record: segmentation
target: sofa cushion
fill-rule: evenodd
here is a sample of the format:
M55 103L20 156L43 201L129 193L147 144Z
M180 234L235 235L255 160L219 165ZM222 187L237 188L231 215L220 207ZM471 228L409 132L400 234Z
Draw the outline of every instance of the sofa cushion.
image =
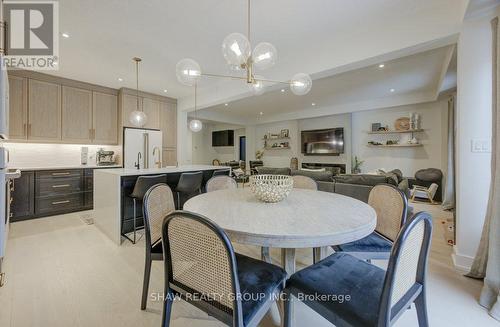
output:
M397 185L393 179L385 176L380 175L358 174L344 174L342 175L334 176L335 183L342 183L362 185L373 186L384 183L389 183L395 185Z
M392 170L388 173L392 173L396 175L397 177L398 183L399 183L403 180L403 176L402 171L398 169L393 169L395 170Z
M256 167L257 173L260 174L283 175L291 175L291 169L287 167L283 168L277 168L261 166L262 167Z
M292 176L298 175L303 176L309 177L317 181L332 182L333 180L333 173L330 171L320 171L300 170L292 170L291 173Z
M373 188L373 186L354 184L343 183L335 182L334 185L335 193L351 197L367 203L371 189Z

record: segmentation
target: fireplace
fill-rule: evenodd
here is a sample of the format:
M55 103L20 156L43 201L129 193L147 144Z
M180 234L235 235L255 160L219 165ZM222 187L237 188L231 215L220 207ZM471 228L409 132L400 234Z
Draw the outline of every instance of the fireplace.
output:
M345 174L346 172L346 165L344 164L323 163L322 163L302 163L302 168L309 169L319 169L324 168L329 171L332 171L333 175Z

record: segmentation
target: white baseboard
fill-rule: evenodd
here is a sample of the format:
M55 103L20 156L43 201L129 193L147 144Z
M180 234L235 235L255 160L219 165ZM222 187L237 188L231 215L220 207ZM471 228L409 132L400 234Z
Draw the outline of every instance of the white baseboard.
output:
M456 246L454 246L453 249L452 257L453 263L455 267L458 271L465 273L469 272L471 267L474 260L474 258L470 256L464 255L458 253L457 250Z

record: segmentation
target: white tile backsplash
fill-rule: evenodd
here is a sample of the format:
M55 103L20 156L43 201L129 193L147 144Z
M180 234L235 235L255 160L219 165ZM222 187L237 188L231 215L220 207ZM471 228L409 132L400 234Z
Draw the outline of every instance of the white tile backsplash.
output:
M88 147L88 165L92 165L96 163L96 152L101 148L108 150L114 151L118 162L121 163L121 146L97 145L56 144L17 143L4 143L3 146L9 150L9 154L10 160L8 166L13 168L32 167L50 167L73 166L79 166L81 158L81 147Z

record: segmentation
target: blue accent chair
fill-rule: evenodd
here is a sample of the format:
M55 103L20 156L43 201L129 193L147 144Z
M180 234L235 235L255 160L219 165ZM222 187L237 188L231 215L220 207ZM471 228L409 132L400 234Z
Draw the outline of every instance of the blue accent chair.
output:
M291 320L290 305L293 296L301 300L307 305L337 327L353 326L372 326L380 327L391 326L414 302L416 307L419 327L428 327L428 321L426 308L425 281L427 261L432 231L432 225L431 216L425 212L419 212L400 231L392 249L387 272L367 262L345 253L335 253L316 264L308 267L292 275L288 281L284 291L285 295L284 326L289 327Z
M174 296L181 298L229 326L257 326L274 302L279 299L279 295L284 287L287 274L283 269L277 266L239 254L235 253L231 243L224 231L207 218L187 211L176 211L166 216L163 223L162 232L165 272L165 297L162 322L163 327L169 326L171 312Z
M366 237L356 241L344 244L332 246L335 252L343 252L348 253L362 260L370 261L373 260L385 260L389 259L393 243L406 220L408 208L407 196L395 186L388 184L379 184L372 188L369 195L368 204L374 208L377 214L377 225L375 231Z

